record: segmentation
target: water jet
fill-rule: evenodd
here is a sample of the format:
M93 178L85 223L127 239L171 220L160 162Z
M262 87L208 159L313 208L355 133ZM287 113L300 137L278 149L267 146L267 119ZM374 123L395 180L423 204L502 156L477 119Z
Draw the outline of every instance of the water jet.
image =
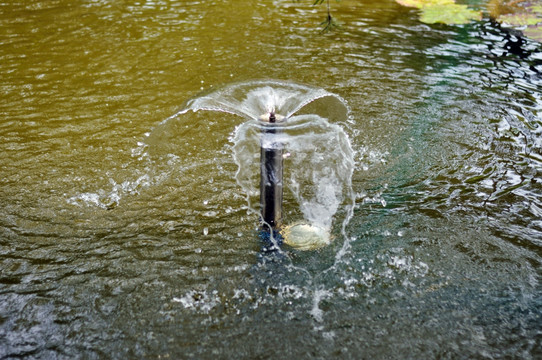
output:
M305 250L318 248L330 244L332 220L345 198L352 200L351 181L354 166L353 155L348 137L340 126L330 123L328 119L345 120L348 113L346 102L339 96L322 89L288 82L270 80L237 83L190 100L179 114L189 111L210 110L236 114L248 120L236 127L232 141L234 159L238 166L236 181L246 193L250 211L259 214L263 242L269 246L285 244L297 249ZM252 206L253 199L259 195L258 206ZM259 161L255 160L259 153Z

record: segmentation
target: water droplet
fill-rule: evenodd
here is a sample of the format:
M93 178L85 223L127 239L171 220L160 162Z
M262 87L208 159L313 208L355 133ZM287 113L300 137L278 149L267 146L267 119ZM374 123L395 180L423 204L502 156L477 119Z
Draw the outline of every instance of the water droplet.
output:
M206 226L203 230L203 235L208 235L209 230L208 229Z

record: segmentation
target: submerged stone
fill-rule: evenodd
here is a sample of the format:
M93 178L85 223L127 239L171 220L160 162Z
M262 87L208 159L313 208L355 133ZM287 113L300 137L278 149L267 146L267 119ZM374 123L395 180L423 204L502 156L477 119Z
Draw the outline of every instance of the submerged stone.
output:
M285 227L281 232L285 244L299 250L314 250L329 245L331 242L331 237L328 230L320 226L307 224L295 224Z

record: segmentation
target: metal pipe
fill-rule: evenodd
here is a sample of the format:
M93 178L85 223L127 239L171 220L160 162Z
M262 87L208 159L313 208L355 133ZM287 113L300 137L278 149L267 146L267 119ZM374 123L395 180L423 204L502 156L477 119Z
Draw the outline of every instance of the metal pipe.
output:
M282 222L283 179L283 151L281 145L273 141L268 141L279 131L275 124L277 120L275 115L272 111L269 115L269 124L264 124L262 131L260 166L261 173L260 180L260 192L261 218L264 227L269 227L270 231L279 228Z

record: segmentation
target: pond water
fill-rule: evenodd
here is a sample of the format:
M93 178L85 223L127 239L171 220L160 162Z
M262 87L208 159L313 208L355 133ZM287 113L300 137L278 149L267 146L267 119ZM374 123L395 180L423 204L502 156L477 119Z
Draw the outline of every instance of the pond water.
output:
M542 45L509 33L486 19L465 26L425 25L419 22L417 11L399 6L392 0L331 2L333 15L343 24L340 30L321 35L318 25L325 15L324 7L312 7L310 1L169 1L49 0L45 1L10 1L0 5L0 358L325 358L538 358L542 357ZM206 111L178 113L188 99L235 82L280 79L324 89L348 101L349 116L336 120L323 102L307 106L347 134L354 161L351 183L354 203L344 196L332 218L330 245L316 251L261 252L258 219L245 188L238 180L237 139L246 119L234 114ZM285 203L285 221L294 221L299 208Z

